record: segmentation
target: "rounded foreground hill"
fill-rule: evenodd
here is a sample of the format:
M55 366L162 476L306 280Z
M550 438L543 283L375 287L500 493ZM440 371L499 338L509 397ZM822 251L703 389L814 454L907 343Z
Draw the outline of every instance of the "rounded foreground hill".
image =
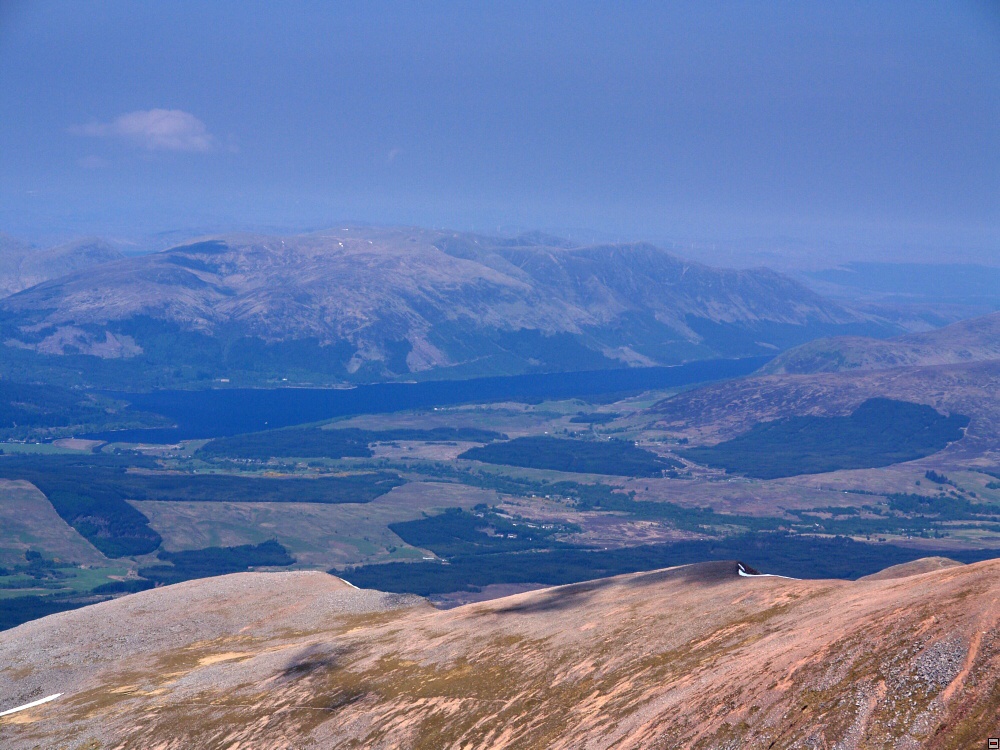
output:
M856 581L802 580L742 575L738 562L707 563L547 589L440 612L421 599L360 590L324 573L251 573L187 582L48 617L0 635L0 711L61 692L53 701L0 718L0 745L6 748L708 748L735 750L745 748L985 748L1000 726L1000 561L942 567L936 562L893 572L893 578Z

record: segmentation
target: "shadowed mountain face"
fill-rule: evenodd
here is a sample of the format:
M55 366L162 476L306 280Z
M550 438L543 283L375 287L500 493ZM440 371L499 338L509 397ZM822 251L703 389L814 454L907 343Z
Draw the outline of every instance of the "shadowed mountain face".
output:
M146 368L196 366L206 377L253 371L266 374L317 373L329 380L384 378L420 372L457 376L666 364L695 359L770 354L820 335L886 332L882 328L770 270L730 271L683 261L649 245L578 247L536 234L510 241L426 231L352 229L290 238L231 236L100 266L45 283L0 302L0 323L8 355L31 366L31 355L64 357L78 355L143 362Z
M5 747L201 747L612 748L924 748L942 750L982 747L1000 731L1000 561L964 566L932 559L857 582L743 576L737 562L715 562L535 591L440 612L419 599L354 589L322 573L240 574L179 584L38 620L0 635L0 710L61 692L51 703L0 719L0 739Z

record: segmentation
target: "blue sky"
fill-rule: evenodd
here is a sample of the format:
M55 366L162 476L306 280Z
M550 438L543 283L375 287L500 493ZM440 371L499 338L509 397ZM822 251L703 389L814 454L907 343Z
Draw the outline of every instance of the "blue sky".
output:
M447 3L64 2L0 0L0 231L30 236L85 233L136 234L188 228L314 228L345 221L473 228L580 228L623 237L689 237L707 240L779 236L852 241L969 243L996 250L1000 239L1000 3L938 2Z

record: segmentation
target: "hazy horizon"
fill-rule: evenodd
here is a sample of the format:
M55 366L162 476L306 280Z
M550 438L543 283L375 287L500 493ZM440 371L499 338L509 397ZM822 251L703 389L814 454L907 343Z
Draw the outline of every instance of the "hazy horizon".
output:
M992 260L1000 233L1000 10L987 2L813 6L735 3L686 6L515 4L297 4L290 8L241 3L142 5L123 3L5 2L0 11L0 231L36 241L92 234L135 240L162 232L207 233L236 230L296 232L348 223L440 227L503 235L530 228L583 239L650 241L739 259L785 253L909 260Z

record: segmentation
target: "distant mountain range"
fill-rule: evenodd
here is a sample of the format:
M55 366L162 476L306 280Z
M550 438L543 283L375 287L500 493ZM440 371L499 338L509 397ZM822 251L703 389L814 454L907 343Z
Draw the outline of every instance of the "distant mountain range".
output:
M91 239L81 240L49 248L37 248L13 238L0 234L0 299L45 281L87 268L124 258L121 252L102 240Z
M292 237L233 235L218 237L143 256L124 258L109 250L98 264L84 263L0 301L0 326L7 377L38 377L41 372L103 384L162 385L217 378L246 383L286 378L291 382L344 382L415 377L450 377L673 364L687 360L766 355L827 334L886 335L890 327L828 300L787 277L767 269L724 270L684 261L648 244L579 246L537 233L509 239L423 230L346 229Z

